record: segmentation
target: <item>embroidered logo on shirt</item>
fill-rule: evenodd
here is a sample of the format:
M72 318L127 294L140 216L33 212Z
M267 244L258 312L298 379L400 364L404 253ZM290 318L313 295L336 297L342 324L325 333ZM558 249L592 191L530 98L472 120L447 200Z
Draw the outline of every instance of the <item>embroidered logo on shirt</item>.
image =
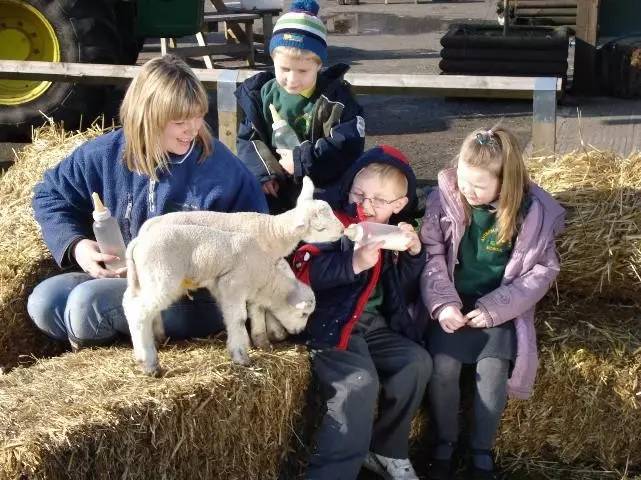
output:
M508 250L512 247L512 241L504 242L499 242L495 239L499 229L495 226L487 230L482 234L480 239L485 245L485 250L493 252L504 252Z

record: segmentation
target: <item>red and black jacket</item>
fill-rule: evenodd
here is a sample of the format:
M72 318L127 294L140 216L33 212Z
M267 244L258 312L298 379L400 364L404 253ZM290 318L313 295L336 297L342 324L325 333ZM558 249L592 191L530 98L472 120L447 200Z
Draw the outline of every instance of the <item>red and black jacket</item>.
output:
M336 242L305 245L298 249L293 258L292 265L297 277L311 286L316 296L316 308L309 321L303 337L307 344L315 348L337 347L343 350L347 347L351 333L377 283L382 282L384 300L380 311L389 323L390 328L421 344L424 331L424 322L411 318L408 307L419 298L419 278L425 263L424 251L415 256L405 252L395 252L382 250L378 263L372 268L357 275L353 272L352 261L354 243L344 236ZM345 226L360 221L362 217L356 205L347 203L347 194L356 173L370 162L391 163L403 170L408 177L410 201L407 206L415 207L415 177L403 155L394 148L382 146L365 152L353 169L346 173L345 180L337 189L342 189L343 196L338 192L337 196L345 200L337 205L329 191L327 199L333 207L344 207L334 212ZM407 214L412 210L407 208L398 215Z

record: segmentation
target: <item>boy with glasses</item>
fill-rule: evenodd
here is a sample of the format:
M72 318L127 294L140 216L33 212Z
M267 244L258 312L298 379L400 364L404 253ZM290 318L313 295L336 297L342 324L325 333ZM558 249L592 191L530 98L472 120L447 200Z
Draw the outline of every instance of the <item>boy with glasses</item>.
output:
M311 349L312 367L327 409L315 439L315 449L310 460L306 479L355 479L362 465L387 479L418 480L408 457L408 441L411 421L420 403L431 372L431 357L419 344L423 338L424 322L410 316L410 309L417 298L419 278L426 259L422 245L412 226L401 220L409 219L416 203L414 174L405 156L392 146L378 146L364 153L334 190L325 196L345 226L362 221L397 224L408 234L408 248L402 252L381 250L381 243L357 246L344 236L337 242L302 246L296 253L293 262L297 276L310 284L316 295L317 306L306 327L306 340Z

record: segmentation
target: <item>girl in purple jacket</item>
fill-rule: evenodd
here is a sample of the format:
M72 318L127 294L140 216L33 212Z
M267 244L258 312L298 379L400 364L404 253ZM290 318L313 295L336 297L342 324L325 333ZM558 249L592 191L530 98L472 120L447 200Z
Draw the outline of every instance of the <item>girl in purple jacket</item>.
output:
M470 438L470 479L494 479L494 465L491 452L507 397L526 398L531 394L538 361L533 320L535 305L547 292L559 271L559 262L555 247L555 237L563 227L564 209L548 194L529 180L517 141L513 134L502 128L474 130L463 142L455 167L439 172L438 187L428 197L420 236L426 246L428 259L421 278L421 294L431 319L427 334L428 349L433 357L434 371L427 391L438 440L432 455L429 479L449 479L452 475L454 454L459 434L458 416L460 397L459 380L462 364L473 364L476 369L473 411L474 420Z

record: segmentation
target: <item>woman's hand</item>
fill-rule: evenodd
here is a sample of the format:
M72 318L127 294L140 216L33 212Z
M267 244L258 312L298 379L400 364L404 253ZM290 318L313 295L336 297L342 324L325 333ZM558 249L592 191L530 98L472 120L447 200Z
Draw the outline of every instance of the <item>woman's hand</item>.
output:
M267 181L262 184L262 189L265 194L270 195L276 197L278 197L279 185L277 181L278 180L273 179Z
M360 274L363 271L370 269L378 262L381 248L384 242L378 242L364 245L355 245L352 261L353 270L356 275Z
M95 278L117 278L121 276L126 272L126 268L122 268L114 271L102 267L99 262L110 262L118 259L119 257L112 255L104 254L100 252L97 242L89 239L82 239L75 245L73 253L74 257L84 272Z
M410 255L415 256L420 253L422 246L421 242L413 226L409 224L404 222L399 222L398 227L406 233L408 237L409 241L406 251L408 251Z
M453 333L460 328L466 325L467 321L466 317L462 315L460 308L450 305L443 308L439 314L438 320L441 326L445 332L449 333Z
M294 171L293 150L287 149L276 149L277 153L280 157L279 163L288 174L293 175Z
M476 309L469 312L465 315L465 318L468 319L468 326L475 328L488 328L489 324L488 320L484 311L480 309Z

